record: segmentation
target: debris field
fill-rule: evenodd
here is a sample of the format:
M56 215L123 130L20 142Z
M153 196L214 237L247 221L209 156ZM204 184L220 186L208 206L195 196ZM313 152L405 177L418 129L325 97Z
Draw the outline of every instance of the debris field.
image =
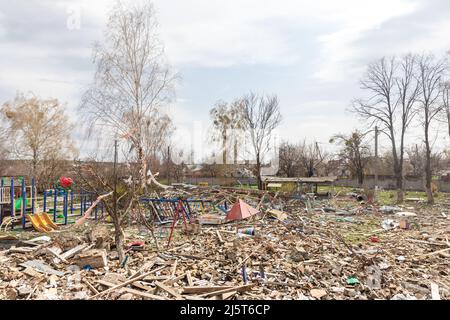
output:
M153 195L157 197L209 199L217 205L192 207L192 215L177 220L169 243L173 219L165 221L151 213L151 208L145 208L151 214L153 237L150 229L130 219L126 228L126 259L120 264L113 237L113 225L105 219L98 221L87 221L81 226L64 226L56 231L45 235L29 231L3 231L0 237L0 299L67 299L172 300L232 299L243 300L274 299L318 300L323 299L364 299L419 300L450 298L450 278L449 205L427 206L418 199L410 199L401 206L382 206L362 200L355 194L335 195L321 199L308 195L289 196L281 193L206 187L177 189ZM227 221L225 210L217 209L226 200L234 213L233 221Z

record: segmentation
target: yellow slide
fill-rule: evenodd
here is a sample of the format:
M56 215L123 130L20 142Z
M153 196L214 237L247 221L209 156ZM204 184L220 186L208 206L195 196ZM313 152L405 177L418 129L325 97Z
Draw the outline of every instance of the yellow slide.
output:
M28 215L26 216L28 219L32 224L35 230L46 233L53 231L59 227L51 221L51 220L46 213L42 213L40 214Z
M59 228L52 220L49 216L49 215L45 213L41 213L40 216L41 220L46 223L46 225L50 227L55 230Z

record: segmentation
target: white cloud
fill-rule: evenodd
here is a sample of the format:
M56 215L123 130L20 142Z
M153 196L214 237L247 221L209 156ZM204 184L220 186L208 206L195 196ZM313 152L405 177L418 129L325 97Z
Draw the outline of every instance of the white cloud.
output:
M340 14L338 30L334 32L320 36L318 39L322 47L318 69L314 76L322 81L339 81L347 78L350 76L359 74L359 66L352 63L352 59L356 58L362 54L354 44L358 40L364 36L365 32L379 28L383 23L395 17L403 16L412 13L418 6L417 2L402 0L384 0L380 1L357 1L352 4L352 9Z

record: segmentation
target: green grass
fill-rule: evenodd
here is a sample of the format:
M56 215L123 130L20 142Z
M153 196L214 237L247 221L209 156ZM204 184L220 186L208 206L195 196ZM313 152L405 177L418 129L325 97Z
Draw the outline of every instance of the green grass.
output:
M396 190L380 190L377 194L377 202L382 205L391 205L395 204L396 200ZM334 186L336 187L328 186L319 186L318 191L322 193L334 190L335 194L344 195L350 192L360 192L362 189L348 187ZM426 200L428 195L423 191L405 191L404 198L420 198ZM439 204L439 203L443 203L450 198L450 194L442 192L436 192L434 195L435 202Z

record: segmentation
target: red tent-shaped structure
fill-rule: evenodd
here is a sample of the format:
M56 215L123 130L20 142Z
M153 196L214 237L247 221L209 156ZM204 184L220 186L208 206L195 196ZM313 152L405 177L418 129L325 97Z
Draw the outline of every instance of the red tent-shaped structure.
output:
M240 220L245 219L255 214L259 213L260 212L256 209L252 207L240 199L239 200L239 201L234 204L230 211L227 215L225 220L227 221Z

